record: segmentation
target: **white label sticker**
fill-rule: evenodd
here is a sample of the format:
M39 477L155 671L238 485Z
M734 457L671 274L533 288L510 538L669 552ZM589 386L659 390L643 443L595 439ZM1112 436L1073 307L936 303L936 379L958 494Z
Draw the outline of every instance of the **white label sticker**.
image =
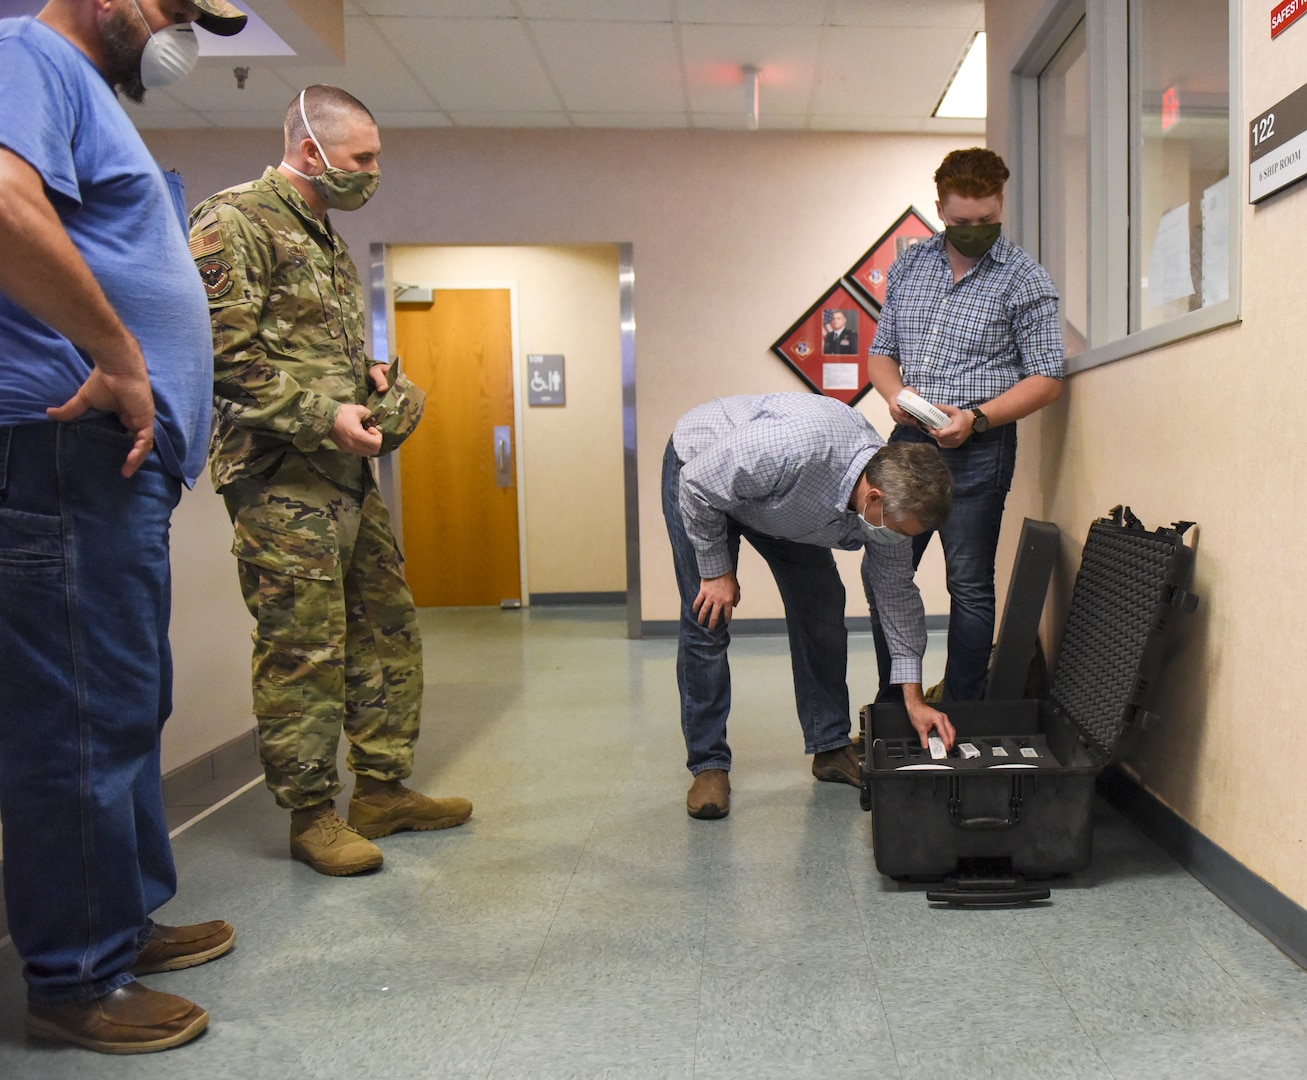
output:
M857 363L822 363L823 390L859 390L858 381L859 370Z

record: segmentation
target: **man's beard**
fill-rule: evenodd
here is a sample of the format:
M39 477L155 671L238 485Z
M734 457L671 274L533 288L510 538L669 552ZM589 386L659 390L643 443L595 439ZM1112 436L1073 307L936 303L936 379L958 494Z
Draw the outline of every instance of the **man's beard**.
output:
M101 34L101 45L106 61L105 75L110 85L138 104L143 101L146 89L141 80L140 63L145 43L140 42L141 20L137 15L114 10L107 17Z

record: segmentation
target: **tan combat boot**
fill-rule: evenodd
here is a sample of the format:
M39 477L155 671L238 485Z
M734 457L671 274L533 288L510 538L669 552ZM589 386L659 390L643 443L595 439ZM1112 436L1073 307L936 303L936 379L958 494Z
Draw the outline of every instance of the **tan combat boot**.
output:
M333 802L327 801L316 806L292 812L290 843L292 857L307 864L319 873L331 876L348 876L381 867L383 860L382 852L339 817Z
M433 798L412 790L397 780L385 781L362 775L356 777L355 789L348 810L349 825L362 837L374 839L404 830L422 831L444 829L461 825L470 818L473 808L469 800L458 797Z

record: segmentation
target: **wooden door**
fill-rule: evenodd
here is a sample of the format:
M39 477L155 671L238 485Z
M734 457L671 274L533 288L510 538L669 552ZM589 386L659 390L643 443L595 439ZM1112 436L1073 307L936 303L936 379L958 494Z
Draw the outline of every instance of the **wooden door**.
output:
M481 606L521 600L516 476L510 291L506 289L439 289L430 308L396 307L396 344L405 372L427 392L426 407L421 425L399 450L406 573L417 606Z

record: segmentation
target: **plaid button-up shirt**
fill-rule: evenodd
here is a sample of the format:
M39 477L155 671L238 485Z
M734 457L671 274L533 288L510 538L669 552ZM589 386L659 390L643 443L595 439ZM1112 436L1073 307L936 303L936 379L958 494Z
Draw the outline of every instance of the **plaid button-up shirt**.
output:
M1001 234L991 249L958 281L954 282L942 235L910 247L892 264L887 277L887 297L869 353L889 356L900 363L903 381L928 401L969 409L980 405L1005 392L1026 376L1041 375L1059 379L1064 377L1064 347L1056 290L1048 273L1029 255Z
M719 398L685 413L674 430L672 444L681 463L679 504L685 528L696 552L701 578L713 578L736 569L727 545L728 519L770 537L830 548L858 550L866 543L856 512L848 505L857 481L884 440L859 412L832 398L803 392ZM869 545L871 588L892 655L891 681L919 683L926 638L924 607L913 579L911 543L904 537L901 543Z

